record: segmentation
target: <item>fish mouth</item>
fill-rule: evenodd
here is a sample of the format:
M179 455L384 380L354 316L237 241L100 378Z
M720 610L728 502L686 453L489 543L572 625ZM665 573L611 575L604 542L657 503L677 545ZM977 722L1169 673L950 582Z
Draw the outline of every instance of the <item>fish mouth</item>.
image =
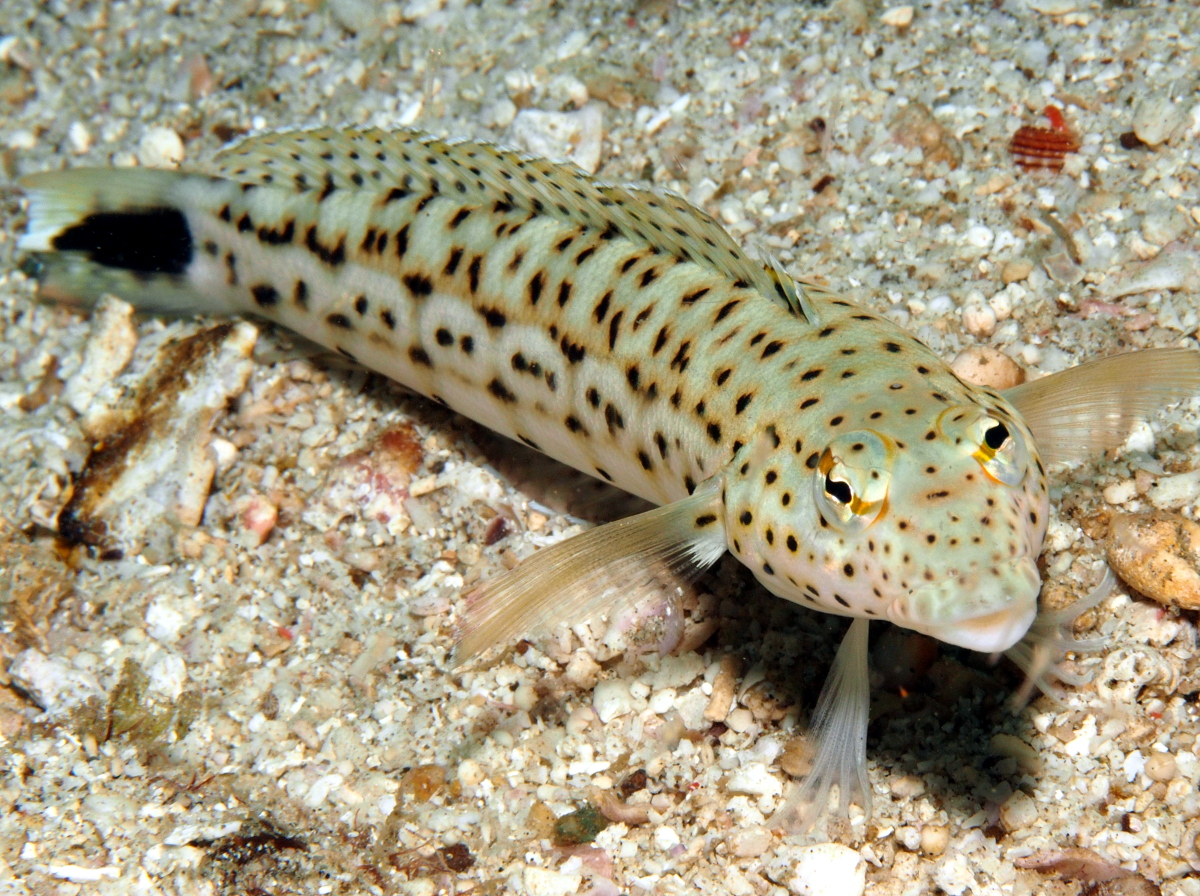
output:
M887 616L892 622L951 644L982 652L995 653L1007 650L1024 637L1037 614L1037 598L1041 585L1035 562L1027 556L1007 565L972 571L918 588L894 600L888 609Z

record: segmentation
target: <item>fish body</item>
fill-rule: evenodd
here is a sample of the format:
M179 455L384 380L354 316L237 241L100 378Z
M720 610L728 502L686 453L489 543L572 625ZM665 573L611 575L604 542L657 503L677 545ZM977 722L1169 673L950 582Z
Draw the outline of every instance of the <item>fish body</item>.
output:
M1176 353L1138 388L1124 367L1106 391L1076 378L1058 401L1051 385L1006 395L961 381L933 352L882 317L745 254L711 218L673 195L600 183L575 169L473 143L447 143L416 132L324 130L257 138L221 154L214 173L80 170L29 176L30 222L22 241L47 297L85 302L111 291L144 309L168 312L249 313L280 323L559 461L662 506L544 550L476 594L467 610L463 651L468 654L527 630L635 603L663 570L687 578L731 551L771 592L806 606L862 620L882 618L976 650L1002 651L1019 642L1033 621L1040 582L1035 563L1045 534L1049 493L1036 430L1075 432L1058 454L1106 445L1098 420L1123 439L1134 392L1150 406L1200 387L1193 353ZM865 622L853 628L839 656L848 699L829 703L845 730L831 751L844 789L862 781L866 655ZM1070 420L1066 409L1084 393L1102 396Z
M977 615L975 604L1021 606L1003 642L1019 638L1032 615L1037 584L1032 565L1045 530L1046 488L1029 435L1001 395L962 383L933 353L886 320L822 290L805 289L814 324L772 290L779 275L763 263L751 264L712 220L677 200L642 191L597 187L580 173L472 144L446 144L415 134L323 131L266 138L222 157L216 177L148 171L97 173L85 170L32 177L33 225L23 244L44 255L44 292L76 299L111 289L141 306L253 314L278 322L539 451L661 506L686 498L703 482L723 479L713 532L775 594L831 613L888 618L929 630L945 612L952 623ZM949 417L958 409L973 421L996 420L1023 446L1018 487L995 481L975 459L984 429L960 426L970 451L952 443ZM871 505L873 538L847 540L863 515L823 496L826 479ZM64 216L38 204L66 192L89 203ZM937 607L913 607L910 596L930 584L948 590ZM692 250L656 236L671 229L695 234ZM999 532L1000 543L982 546L975 528Z

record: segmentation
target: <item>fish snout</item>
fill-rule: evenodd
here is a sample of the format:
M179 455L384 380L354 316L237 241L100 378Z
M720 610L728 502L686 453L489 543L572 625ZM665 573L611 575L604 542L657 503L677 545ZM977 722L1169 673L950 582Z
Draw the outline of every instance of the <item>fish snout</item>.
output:
M1024 638L1036 615L1040 580L1033 558L1023 557L1006 565L984 568L930 583L895 599L889 607L887 615L892 622L951 644L986 653L1003 652Z

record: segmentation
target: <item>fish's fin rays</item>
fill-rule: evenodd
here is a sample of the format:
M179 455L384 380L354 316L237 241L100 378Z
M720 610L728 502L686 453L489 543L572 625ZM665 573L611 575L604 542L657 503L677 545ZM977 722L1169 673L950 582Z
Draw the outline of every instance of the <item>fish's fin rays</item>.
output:
M857 802L868 817L871 810L871 796L866 767L866 742L869 719L870 693L868 662L869 619L859 618L853 620L841 644L810 721L810 739L814 746L813 766L768 822L769 827L793 834L804 833L812 829L829 810L829 799L833 786L838 786L838 813L846 814L852 801Z
M1017 409L1032 432L1042 460L1046 464L1080 461L1103 451L1124 445L1134 423L1171 403L1200 394L1200 352L1184 349L1149 349L1094 360L1005 391L1003 396Z
M702 491L680 501L589 530L531 555L513 570L486 582L467 597L454 658L458 664L492 647L515 640L520 635L545 633L560 624L577 624L606 613L611 619L633 608L664 580L679 582L693 579L719 559L726 549L718 492L702 487Z
M1060 704L1065 702L1066 694L1061 685L1080 686L1091 681L1091 675L1075 674L1060 666L1068 653L1097 650L1106 643L1099 639L1074 639L1072 626L1079 616L1107 599L1116 584L1115 574L1107 565L1102 579L1089 594L1061 610L1050 612L1040 612L1023 639L1003 654L1026 674L1026 680L1011 701L1015 712L1024 707L1032 697L1035 689Z

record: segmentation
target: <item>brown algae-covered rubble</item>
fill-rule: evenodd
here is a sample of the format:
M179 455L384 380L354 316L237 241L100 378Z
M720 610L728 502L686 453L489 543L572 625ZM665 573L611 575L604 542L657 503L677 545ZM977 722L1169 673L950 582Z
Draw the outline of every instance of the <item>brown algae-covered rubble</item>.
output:
M1154 592L1151 562L1195 572L1186 538L1200 499L1194 402L1148 422L1118 454L1057 476L1043 567L1043 601L1054 610L1089 592L1114 549L1125 584L1076 624L1097 646L1069 664L1087 683L1010 713L1020 674L984 658L876 631L869 768L875 813L829 824L807 840L784 839L766 823L807 761L804 729L843 626L768 597L728 562L694 588L681 631L653 630L629 651L630 631L581 626L456 669L450 661L459 597L476 583L586 525L497 473L472 425L363 371L327 362L285 336L237 322L136 320L113 299L92 314L38 303L11 247L24 222L18 194L5 190L0 250L0 889L23 893L736 893L999 894L1101 892L1200 894L1195 612ZM0 0L0 171L5 179L63 165L202 165L229 139L269 130L326 124L420 127L569 157L604 178L675 190L717 217L741 241L761 244L793 272L819 278L911 330L965 374L1031 379L1098 355L1152 346L1195 346L1200 162L1195 8L1054 0L974 5L765 2L761 4L414 2L31 4ZM1022 127L1056 129L1047 107L1059 110L1071 140L1031 136L1056 164L1023 168L1008 149ZM1139 519L1160 520L1156 542L1128 541ZM119 466L97 465L119 444Z

